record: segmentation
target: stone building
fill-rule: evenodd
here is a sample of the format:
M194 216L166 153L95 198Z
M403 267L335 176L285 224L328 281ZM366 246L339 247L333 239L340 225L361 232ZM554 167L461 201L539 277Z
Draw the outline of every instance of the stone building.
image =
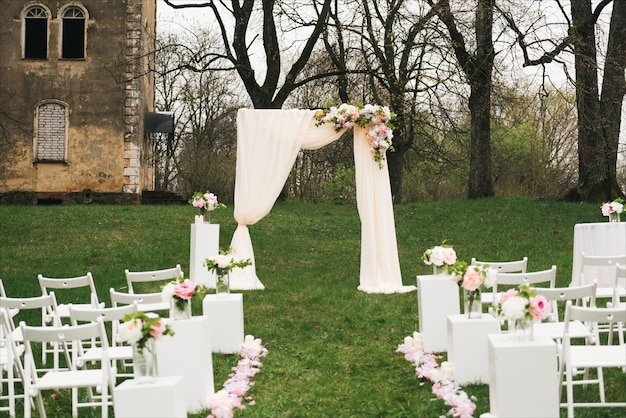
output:
M154 116L154 77L150 70L154 57L156 22L156 0L0 0L0 133L0 203L93 202L139 203L142 191L154 189L151 135L145 131L145 123Z

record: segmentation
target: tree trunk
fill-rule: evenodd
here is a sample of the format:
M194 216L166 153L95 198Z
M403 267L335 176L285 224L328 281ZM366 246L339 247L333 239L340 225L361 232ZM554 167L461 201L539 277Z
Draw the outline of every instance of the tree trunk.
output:
M592 16L591 0L572 0L571 4L573 32L573 42L575 54L576 94L578 117L578 144L579 172L578 189L572 197L585 201L592 202L602 201L606 199L607 182L609 177L606 162L606 142L600 120L600 109L598 97L598 91L595 26Z
M605 121L602 125L606 146L604 154L607 167L606 191L604 201L610 201L617 197L624 197L624 192L617 182L617 158L623 99L626 92L626 81L624 75L626 67L626 1L614 1L609 33L600 104L600 114Z

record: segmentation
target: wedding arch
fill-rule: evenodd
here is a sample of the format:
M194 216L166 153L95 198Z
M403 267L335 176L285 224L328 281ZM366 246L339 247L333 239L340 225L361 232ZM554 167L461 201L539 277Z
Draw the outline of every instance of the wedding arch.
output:
M241 290L265 289L256 274L253 246L247 226L255 224L270 212L286 181L299 151L318 149L340 138L346 128L337 129L331 124L318 122L315 115L320 111L301 109L284 110L266 109L239 109L237 117L237 154L234 205L234 217L238 224L231 241L232 253L239 259L252 259L252 265L242 269L235 269L231 272L230 283L232 289ZM357 207L361 223L360 283L358 290L368 293L400 293L415 290L415 286L403 286L399 263L388 168L384 159L374 159L367 136L369 129L355 124L354 129L354 152L356 179Z

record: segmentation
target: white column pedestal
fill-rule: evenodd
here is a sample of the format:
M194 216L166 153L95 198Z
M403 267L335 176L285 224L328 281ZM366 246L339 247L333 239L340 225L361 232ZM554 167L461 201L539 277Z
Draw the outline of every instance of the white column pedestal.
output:
M114 388L114 412L116 417L131 418L143 418L147 417L162 418L187 418L187 411L185 405L185 389L182 376L173 376L169 377L159 377L155 382L138 384L132 379L126 380Z
M458 285L447 275L436 276L429 275L417 276L417 290L419 323L419 327L423 338L424 352L444 352L447 348L447 315L458 315L460 312L459 289Z
M189 278L196 283L205 285L211 288L215 288L215 273L208 271L204 264L205 258L219 254L219 224L206 224L191 224L190 253L190 267Z
M514 342L509 334L488 335L489 381L490 415L484 416L490 416L518 418L535 417L541 418L554 417L559 417L558 380L558 365L556 344L552 339L545 337L540 337L528 342Z
M488 361L487 338L488 334L500 334L499 321L489 314L483 314L481 318L468 319L465 314L447 315L447 343L448 361L453 363L455 380L462 385L470 383L488 383L489 372Z
M214 386L212 362L211 342L208 319L204 316L195 316L189 319L181 320L166 320L174 332L175 336L165 336L157 340L157 368L159 377L172 376L182 376L184 385L186 412L197 412L207 407L209 394L214 393Z
M239 293L232 293L228 295L220 295L212 294L206 295L203 301L203 315L209 319L208 326L210 330L212 351L218 353L238 353L244 340L244 324L243 301L243 294Z

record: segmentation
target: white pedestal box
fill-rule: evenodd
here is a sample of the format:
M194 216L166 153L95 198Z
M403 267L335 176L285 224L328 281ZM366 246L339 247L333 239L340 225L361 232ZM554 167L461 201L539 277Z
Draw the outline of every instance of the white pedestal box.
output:
M556 344L552 339L545 337L536 338L532 341L522 342L513 341L510 335L505 333L497 335L488 335L489 369L489 386L490 408L490 416L518 418L536 417L540 418L559 417L558 380L558 365Z
M447 355L448 361L453 363L454 379L461 385L472 383L488 383L489 372L487 338L488 334L500 334L499 321L489 314L483 314L481 318L468 319L465 314L447 315Z
M208 325L211 337L211 348L213 352L220 353L238 353L244 340L243 294L239 293L232 293L228 295L220 295L212 294L206 295L203 301L203 315L209 320Z
M432 275L417 275L417 290L419 323L419 327L423 338L424 352L444 352L447 348L447 315L458 315L460 312L459 289L458 285L447 275L434 276Z
M196 283L205 285L214 289L216 280L214 272L209 272L204 265L205 258L219 254L219 224L206 224L191 224L190 255L190 267L189 278Z
M184 385L186 412L197 412L207 407L209 394L214 393L211 344L208 319L204 316L195 316L189 319L181 320L166 320L174 332L175 336L165 336L157 340L157 368L159 377L172 376L182 376Z
M116 417L129 418L143 418L147 417L160 418L187 418L187 413L185 402L185 389L182 376L173 376L169 377L159 377L155 382L138 384L132 379L126 380L114 388L114 412Z

